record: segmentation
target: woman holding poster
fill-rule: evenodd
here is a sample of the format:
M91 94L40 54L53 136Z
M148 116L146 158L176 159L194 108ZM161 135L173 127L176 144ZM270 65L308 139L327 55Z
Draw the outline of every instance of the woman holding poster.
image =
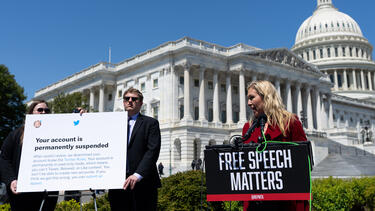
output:
M1 149L0 163L1 165L1 181L7 185L7 189L10 201L11 209L13 211L21 211L26 210L35 211L39 210L45 194L44 192L40 192L20 193L17 192L17 180L23 142L24 130L24 126L21 127L11 132L6 139L5 139ZM27 114L46 114L50 113L50 109L45 101L35 101L29 106ZM57 197L47 197L44 203L43 211L54 211L57 201ZM39 127L42 123L38 121L34 123L34 127ZM53 192L50 194L58 194L58 192Z
M306 141L307 139L301 123L296 115L288 112L283 104L280 96L274 86L269 81L254 81L247 88L248 105L252 110L254 115L252 119L244 125L242 133L246 143L264 141L264 138L261 132L262 127L264 135L267 140L288 142L295 141ZM309 209L308 201L262 201L252 202L244 201L244 210L293 210L304 211Z

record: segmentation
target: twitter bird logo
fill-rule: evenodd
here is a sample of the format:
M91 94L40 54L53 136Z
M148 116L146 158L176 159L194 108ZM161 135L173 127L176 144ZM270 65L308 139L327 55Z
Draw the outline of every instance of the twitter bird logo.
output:
M79 120L75 121L73 121L75 127L76 126L79 124Z

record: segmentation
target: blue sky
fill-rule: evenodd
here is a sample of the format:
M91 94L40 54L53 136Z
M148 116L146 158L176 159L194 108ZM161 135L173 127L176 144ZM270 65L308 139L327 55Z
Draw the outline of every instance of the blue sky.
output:
M18 83L25 88L25 93L29 99L34 96L35 91L40 89L90 66L102 61L108 61L108 47L112 49L112 62L117 63L168 41L172 41L186 36L225 46L231 46L239 43L243 43L263 49L281 47L291 48L294 43L296 33L302 22L312 14L316 7L316 0L290 0L286 1L276 0L191 0L187 1L171 0L148 1L142 0L133 1L97 0L0 0L0 64L5 64L14 75ZM371 43L375 44L374 14L375 0L333 0L334 6L351 17L358 22L364 35Z

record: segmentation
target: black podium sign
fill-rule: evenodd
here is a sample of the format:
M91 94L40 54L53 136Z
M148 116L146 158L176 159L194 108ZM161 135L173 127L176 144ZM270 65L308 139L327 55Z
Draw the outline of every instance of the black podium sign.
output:
M207 201L251 201L274 200L309 200L310 196L310 188L309 161L308 156L310 151L307 144L294 145L288 144L267 144L267 147L263 150L263 145L256 150L256 145L239 148L216 146L208 146L204 153L205 157L206 182L207 188Z

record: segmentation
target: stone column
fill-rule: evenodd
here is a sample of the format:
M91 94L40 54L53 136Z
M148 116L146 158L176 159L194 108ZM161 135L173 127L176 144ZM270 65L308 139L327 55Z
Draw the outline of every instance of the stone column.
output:
M334 89L337 90L338 90L338 81L337 70L334 70L334 81L335 85L334 83Z
M321 127L320 129L328 128L328 118L327 114L328 116L326 109L326 105L327 101L325 100L323 100L323 96L326 96L326 93L319 93L321 94L320 101L321 106L320 107L321 114L317 114L320 115L321 120L320 124L321 122Z
M364 73L362 69L360 73L361 74L361 78L362 90L365 90L365 84Z
M356 90L357 90L357 84L356 73L354 69L352 70L353 84L353 89Z
M184 67L184 115L183 119L186 120L192 120L191 112L190 111L191 105L190 88L190 74L189 69L190 71L190 65L188 64L186 64L182 67Z
M331 94L327 94L327 101L329 109L328 112L328 128L333 128L333 114L332 99L331 101L332 96Z
M205 71L205 67L200 67L199 82L200 82L199 87L200 87L199 94L199 120L203 122L207 122L206 115L205 117L206 112L206 108L205 91L205 80L204 75Z
M367 78L368 76L369 90L372 91L373 90L372 83L371 73L369 70L367 76L368 74Z
M219 87L218 78L218 74L216 70L213 70L213 84L214 88L213 93L213 122L216 123L220 121L219 114Z
M321 117L321 95L318 87L315 87L314 92L315 92L315 96L314 96L316 104L316 110L315 114L312 114L315 116L316 122L316 128L317 130L321 130L322 129L321 124L322 124Z
M167 72L164 68L159 71L158 84L159 90L163 90L161 91L160 92L160 99L159 104L160 102L159 108L160 112L158 117L160 122L162 122L164 123L167 118L168 120L168 113L166 109L166 107L168 104L166 99L166 95L167 95L166 91L169 90L167 86L168 83L165 81L167 73Z
M176 68L172 62L170 65L171 70L170 77L170 82L172 86L172 91L171 89L172 94L172 98L170 99L171 103L171 114L172 120L178 120L179 118L179 111L178 92L179 87L178 89L179 80L177 74Z
M232 106L232 92L231 79L231 75L228 73L226 76L226 88L227 92L226 101L226 106L227 124L231 124L233 123Z
M296 109L297 107L296 112L296 113L301 119L301 112L303 109L302 99L301 90L301 84L299 83L297 83L295 87L296 90L295 91L297 104Z
M292 102L291 89L291 85L289 80L287 80L285 86L285 91L286 97L285 95L287 109L290 113L291 112L293 111L292 106Z
M239 122L241 125L245 123L247 121L246 114L246 102L245 85L245 81L244 70L240 70L239 75L239 92L240 112L239 116L240 114Z
M94 100L95 95L93 94L95 94L95 90L94 87L91 87L90 90L90 98L89 107L89 111L92 112L94 111L94 104L95 100L94 102L95 98Z
M344 81L343 85L343 89L346 90L348 89L348 87L347 74L345 68L343 71L343 83Z
M311 94L311 90L309 86L307 86L305 90L306 101L307 115L307 120L308 126L306 127L310 130L312 130L314 128L313 123L313 116L312 105Z
M104 84L102 84L101 86L100 84L99 97L99 112L104 112L104 102L105 104L104 99L105 101L104 97L105 99L104 92Z
M277 77L275 80L275 87L279 95L281 96L280 83L280 82Z

